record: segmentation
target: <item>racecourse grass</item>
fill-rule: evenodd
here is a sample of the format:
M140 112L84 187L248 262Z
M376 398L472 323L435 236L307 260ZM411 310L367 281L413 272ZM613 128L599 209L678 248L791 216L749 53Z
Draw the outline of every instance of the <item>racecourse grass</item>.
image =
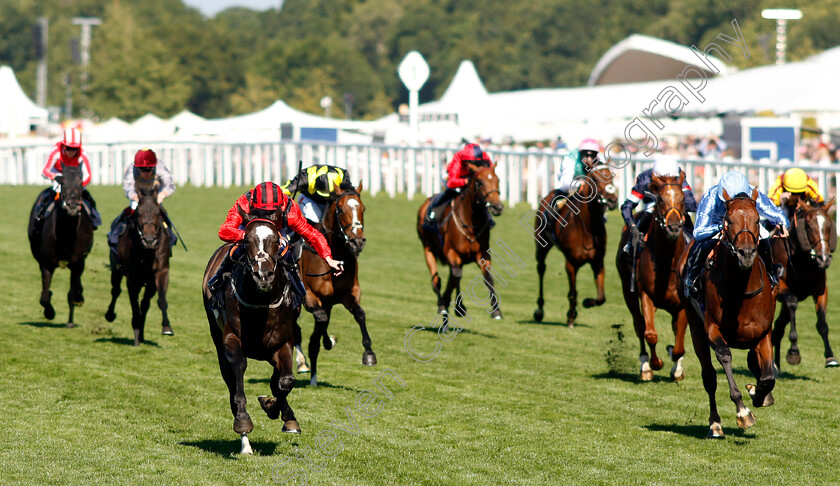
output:
M308 386L309 375L301 375L289 398L302 428L302 436L281 434L282 422L267 419L255 397L268 393L269 365L251 360L245 383L254 430L250 437L256 455L242 458L199 292L203 270L211 253L220 243L215 234L233 200L245 190L183 187L165 204L190 249L175 248L171 264L169 299L174 338L159 335L160 313L153 303L146 326L147 345L133 348L127 295L123 292L114 324L102 318L110 297L105 228L99 228L83 279L86 303L76 311L76 329L64 328L69 271L59 269L53 283L56 320L46 321L39 306L40 276L26 239L27 216L39 188L2 186L0 254L3 267L0 369L0 484L268 484L291 477L296 467L306 471L309 484L837 484L840 480L838 460L840 369L825 369L811 301L803 303L798 311L802 365L783 365L773 407L755 410L758 425L745 432L738 430L724 375L719 372L717 400L727 438L722 441L701 440L707 432L708 404L689 337L686 361L687 379L677 384L668 379L669 360L652 383L638 383L638 345L621 295L613 260L621 216L610 212L606 305L579 311L577 328L564 327L567 288L561 255L554 250L548 262L545 323L531 322L536 298L534 242L518 222L530 210L525 205L506 209L492 235L503 240L528 266L500 290L505 320L493 322L482 308L467 300L471 322L429 362L414 361L403 347L407 330L418 324L428 327L436 308L415 227L415 212L421 201L365 195L367 246L361 258L362 300L379 365L369 368L361 365L361 338L356 324L344 309L334 309L330 330L339 340L337 348L320 356L320 388ZM383 368L396 371L407 387L384 380L394 395L375 417L362 417L354 406L359 391L375 389L371 381ZM322 459L314 452L317 434L347 420L346 406L354 412L357 436L333 427L344 448L334 458ZM119 187L91 187L107 225L126 204ZM838 266L830 268L829 324L834 326L835 348L840 348L837 330ZM432 353L438 338L433 331L418 331L411 342L417 353ZM733 352L738 387L754 381L747 371L745 351ZM665 314L657 318L661 354L674 339ZM588 268L581 271L580 298L595 295L592 275ZM301 320L306 342L312 327L312 317L305 312ZM475 264L465 268L464 286L478 274ZM296 459L307 446L312 468Z

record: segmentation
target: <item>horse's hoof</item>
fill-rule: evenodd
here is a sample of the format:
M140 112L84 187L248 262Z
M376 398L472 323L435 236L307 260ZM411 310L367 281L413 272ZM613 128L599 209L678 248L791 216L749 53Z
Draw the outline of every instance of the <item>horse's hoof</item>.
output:
M791 349L787 352L786 358L787 362L792 365L797 365L801 363L801 356L799 352L798 351L794 351Z
M739 428L745 430L755 425L756 421L755 415L748 409L745 409L745 415L739 415L736 417L736 421Z
M724 439L725 437L724 433L720 424L718 423L714 423L710 425L708 433L706 437L708 439Z
M287 433L296 434L300 434L301 432L300 426L296 420L289 420L284 423L283 429L282 427L282 432Z
M377 364L377 360L374 352L370 351L370 352L365 351L363 354L362 363L363 365L368 366L373 366Z
M544 317L544 313L543 309L539 308L534 311L533 318L535 322L542 322L542 321Z
M648 370L644 370L640 372L640 380L644 382L648 382L653 380L654 375L653 370L649 369Z
M246 415L246 417L242 419L238 418L235 418L234 423L234 431L240 434L247 434L253 431L254 426L249 416Z
M163 326L161 332L162 335L173 336L174 336L174 332L170 326Z
M657 357L650 361L650 365L653 370L660 370L663 368L664 364L662 360L657 355Z
M680 358L674 365L670 373L670 376L673 381L676 382L682 381L685 377L685 372L682 366L682 362L683 358Z
M83 306L84 302L84 301L83 297L81 300L78 300L73 302L74 306L79 307Z
M298 363L297 366L297 373L300 374L305 373L309 373L311 370L309 366L304 362L302 363Z
M51 306L49 306L44 308L44 313L43 311L44 317L48 320L50 320L54 319L56 314L54 308Z
M114 321L116 318L116 313L112 311L109 311L105 313L105 316L104 316L107 322L114 322Z
M826 359L825 367L827 368L836 367L840 366L840 361L833 357L831 357Z
M500 320L503 318L501 310L497 308L490 314L492 318L496 320Z
M66 325L67 328L74 328L75 326L76 325L72 322L68 322Z
M325 339L323 343L324 348L328 351L332 349L336 346L337 342L336 336L334 335L329 335L328 339Z
M467 310L465 306L461 305L456 305L454 310L457 317L463 317L467 314Z
M593 307L597 305L596 300L592 298L585 298L583 301L583 307L585 308L589 308Z

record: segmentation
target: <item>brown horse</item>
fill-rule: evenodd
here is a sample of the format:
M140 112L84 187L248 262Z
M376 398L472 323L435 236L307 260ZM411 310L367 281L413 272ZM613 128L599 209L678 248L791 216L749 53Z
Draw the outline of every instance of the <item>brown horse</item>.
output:
M671 377L675 382L684 379L682 360L685 352L684 341L687 326L686 315L678 291L677 266L687 242L684 236L685 212L685 197L682 186L686 175L681 172L679 177L662 177L654 176L648 189L656 195L653 219L645 236L645 244L637 258L635 273L635 290L631 284L630 256L623 249L631 232L625 224L619 245L616 264L622 285L624 298L633 318L634 327L640 343L640 380L647 381L653 380L653 371L661 369L664 362L657 356L655 346L659 342L654 323L656 309L665 309L671 316L671 322L676 344L667 348L673 362ZM645 342L650 347L650 357L646 351Z
M292 365L294 339L293 328L301 310L292 294L291 283L287 276L291 269L286 268L280 253L280 238L276 224L282 210L275 211L266 219L252 216L239 209L240 214L246 226L244 240L246 258L235 266L230 279L223 288L223 309L215 308L206 282L214 275L227 253L232 250L233 244L225 244L214 252L205 271L202 287L204 304L222 375L229 390L231 410L234 416L234 430L241 435L242 454L251 454L252 450L247 436L253 429L253 424L247 411L244 390L244 375L248 358L268 361L274 369L269 383L274 398L259 396L259 403L270 419L281 417L284 422L283 432L300 433L300 427L286 399L295 384Z
M757 386L746 385L755 407L768 406L774 403L771 392L775 384L771 340L771 328L775 310L775 292L770 283L768 274L761 259L757 259L759 238L759 216L756 205L758 190L754 188L751 195L732 198L723 190L727 208L723 224L722 238L708 257L714 261L701 278L705 286L704 296L705 308L702 316L687 306L687 313L694 349L701 364L703 384L709 398L710 412L708 438L724 438L721 421L716 407L715 394L717 386L717 375L711 360L710 347L714 351L726 374L731 398L736 406L738 427L745 429L755 424L755 416L744 404L733 374L731 348L748 349L747 363L750 370L757 379ZM681 259L683 264L687 256L687 250Z
M81 166L64 166L62 175L58 175L55 179L61 186L61 191L54 201L44 201L47 196L55 194L49 189L43 190L31 211L28 229L31 252L39 264L42 277L42 290L40 303L44 308L43 314L46 319L51 320L55 317L55 311L51 303L52 294L50 287L54 271L58 267L71 269L70 288L67 295L69 310L67 328L76 326L73 319L75 307L83 305L84 301L81 277L85 267L85 260L92 248L94 228L88 206L83 204L83 190ZM38 216L37 211L42 202L48 204L43 221L37 221Z
M461 297L460 284L462 276L462 265L475 262L480 266L485 284L490 294L491 318L502 319L498 297L494 288L489 244L491 221L487 213L488 209L495 217L503 213L503 205L500 199L499 180L493 167L480 167L470 164L471 175L461 194L457 195L441 213L439 218L438 231L431 231L423 227L424 216L431 201L429 197L419 208L416 228L423 247L427 265L432 276L431 284L437 298L438 312L447 316L452 294L456 290L455 314L462 317L467 313ZM450 271L446 289L441 294L441 279L437 270L437 261L449 266Z
M328 264L308 247L301 254L300 274L307 290L303 306L315 317L315 326L309 342L308 350L311 363L311 384L317 387L317 359L320 349L319 338L323 340L325 349L330 350L333 344L327 332L332 307L340 303L351 313L360 327L364 350L361 362L367 366L374 366L377 362L375 354L371 348L372 343L366 327L366 314L360 304L361 294L358 277L358 256L365 247L366 241L364 234L364 214L365 208L359 193L363 189L360 182L358 191L338 189L332 196L317 229L323 233L331 249L333 258L344 262L345 270L340 276L334 276Z
M795 365L800 363L801 358L797 343L797 337L795 315L798 302L810 297L815 299L817 318L816 328L823 340L825 363L825 367L838 367L840 363L834 356L828 340L828 326L826 320L826 308L828 297L826 273L836 247L837 236L834 224L828 214L828 209L835 203L833 199L824 205L812 205L801 200L796 202L791 224L792 239L775 239L774 244L774 261L783 264L785 269L777 299L782 305L781 311L774 325L772 340L775 350L775 364L780 367L780 347L786 324L790 322L790 336L791 346L786 355L788 363Z
M146 316L150 306L151 298L158 292L158 305L162 314L162 334L168 335L172 334L168 316L168 306L166 295L169 278L169 260L171 252L170 232L165 228L163 210L157 201L157 188L143 190L139 184L140 197L137 208L129 217L125 230L119 238L116 255L110 251L111 267L111 301L105 316L107 322L112 322L116 319L115 304L121 292L122 277L126 276L126 284L132 311L132 323L135 347L144 342L144 331ZM140 291L145 288L142 301L139 299Z
M541 322L544 316L543 280L546 269L545 260L551 248L547 241L554 243L566 258L566 271L569 282L567 321L569 328L575 325L577 299L576 278L579 268L585 264L589 264L594 274L597 288L597 299L585 298L582 305L587 308L601 305L605 302L604 283L605 273L604 260L607 236L604 218L607 209L614 210L618 205L617 190L613 183L614 175L606 164L602 163L593 167L585 177L578 179L581 183L574 195L567 199L559 195L550 194L541 200L540 207L535 223L536 256L539 279L539 295L537 301L538 308L534 311L534 321Z

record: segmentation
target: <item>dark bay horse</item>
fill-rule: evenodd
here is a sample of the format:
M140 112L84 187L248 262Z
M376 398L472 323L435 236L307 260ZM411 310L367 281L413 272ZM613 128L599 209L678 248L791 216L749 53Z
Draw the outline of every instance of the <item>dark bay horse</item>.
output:
M315 325L309 343L308 351L311 362L311 384L317 387L317 359L320 349L319 339L322 339L325 349L330 350L333 344L327 332L332 307L340 303L353 315L361 331L363 348L362 363L367 366L374 366L377 362L375 354L371 348L372 343L366 327L366 315L360 304L361 292L358 277L358 256L365 247L366 241L364 234L364 214L365 208L359 193L363 189L360 182L358 191L338 189L332 196L317 229L323 233L330 247L334 259L344 261L345 271L340 275L335 277L326 262L307 246L301 255L300 274L307 290L304 303L305 309L314 315Z
M111 301L105 316L107 322L113 322L116 317L115 304L121 292L121 282L124 275L132 311L132 323L135 347L144 342L144 326L151 299L158 292L158 305L162 314L162 334L171 336L172 332L169 321L166 294L169 278L169 260L171 253L171 244L169 231L165 228L163 211L157 200L157 189L143 190L139 184L138 189L141 196L136 210L129 216L126 228L120 237L117 247L117 255L110 251L111 267ZM145 287L142 300L138 298Z
M635 289L631 284L632 272L630 266L630 256L623 249L630 235L629 229L625 224L619 244L616 264L621 280L624 298L633 319L634 326L640 345L640 379L647 382L653 379L653 371L662 369L663 363L656 353L658 338L654 323L656 309L663 309L671 315L671 323L675 338L675 346L667 346L674 364L671 371L671 377L675 382L684 379L682 360L685 352L684 341L687 326L686 315L678 291L677 267L687 242L684 230L686 220L685 207L685 197L682 187L686 174L681 173L679 177L662 177L654 176L649 186L650 192L656 195L653 219L645 236L645 244L637 257L635 273ZM650 357L646 350L646 342L650 349Z
M724 434L716 405L717 374L711 360L711 348L724 369L729 386L730 396L737 408L737 424L743 430L755 424L755 416L744 404L733 374L731 348L748 349L747 365L758 381L757 386L746 385L754 407L769 406L775 403L771 392L775 384L771 340L771 328L775 310L775 293L761 258L757 258L759 238L759 216L755 203L759 190L753 189L751 196L741 195L732 199L724 189L723 194L727 208L723 224L722 238L710 254L711 266L701 277L705 287L704 296L705 309L702 317L685 302L694 349L701 364L703 384L709 398L710 410L708 438L723 438ZM687 252L683 252L682 262L687 258Z
M778 301L782 303L781 311L774 325L772 340L775 350L775 364L780 367L780 347L786 324L790 322L790 335L791 346L786 355L787 362L794 365L801 363L801 356L798 348L795 315L798 302L813 296L816 306L817 321L816 326L824 344L825 367L840 366L829 344L826 311L828 296L826 272L830 264L837 240L835 225L827 212L834 203L834 198L824 205L812 204L800 200L796 203L791 222L791 238L774 240L774 261L783 265L785 270L777 297Z
M503 213L503 205L500 199L499 180L493 167L480 167L470 164L471 175L461 194L457 195L440 214L438 228L440 233L423 228L423 220L432 198L427 199L418 210L417 231L422 244L427 265L432 276L431 284L437 298L438 312L446 316L451 300L452 291L456 291L456 297L461 296L460 285L463 264L475 262L480 266L485 284L490 294L491 318L501 319L502 315L491 272L491 258L489 241L491 224L487 209L496 217ZM449 276L445 290L441 294L441 279L437 270L437 261L449 266ZM463 317L466 313L466 309L461 299L456 299L455 314Z
M234 430L241 435L242 454L251 454L252 450L247 435L254 427L246 408L246 399L244 391L244 375L248 358L270 362L273 368L270 385L273 398L259 396L259 403L270 419L281 417L284 422L283 432L300 433L300 427L286 398L294 386L293 367L294 325L301 310L292 294L291 282L287 279L280 252L280 238L276 224L280 210L274 212L267 218L258 218L243 212L240 207L239 212L246 226L244 241L246 258L235 266L230 279L222 289L224 310L214 306L207 282L214 274L228 252L232 250L233 244L225 244L213 253L204 274L202 292L211 334L216 348L220 371L229 390L231 410L234 416Z
M567 199L562 196L551 194L542 199L535 223L536 257L539 280L539 295L537 301L538 308L534 311L534 321L541 322L544 316L543 280L546 269L545 260L551 248L549 244L544 245L540 242L553 242L564 255L566 259L565 267L569 282L567 321L568 327L573 327L577 314L577 299L576 278L579 268L585 264L589 264L594 274L597 288L597 299L585 298L582 305L587 308L601 305L605 302L604 281L605 273L604 260L607 236L604 218L606 210L615 210L618 205L617 189L613 183L614 175L606 164L601 163L593 167L586 176L578 179L580 186L573 196Z
M64 166L62 175L56 176L56 180L61 186L61 191L54 201L44 201L48 206L43 221L38 222L36 212L44 198L53 193L49 189L42 192L31 211L28 229L31 250L40 267L42 278L42 290L40 303L44 308L43 314L46 319L51 320L55 317L55 311L51 303L50 285L56 267L70 268L70 288L67 295L69 310L67 327L74 327L74 307L83 305L84 301L81 277L85 267L85 260L93 245L93 233L94 229L88 207L83 205L82 193L83 189L81 166Z

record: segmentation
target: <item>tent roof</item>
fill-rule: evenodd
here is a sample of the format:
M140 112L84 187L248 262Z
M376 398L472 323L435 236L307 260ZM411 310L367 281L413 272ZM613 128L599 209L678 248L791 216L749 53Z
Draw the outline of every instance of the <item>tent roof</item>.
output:
M0 66L0 105L0 134L14 136L28 134L30 130L30 125L33 120L41 120L44 124L48 117L48 111L38 106L28 97L19 84L11 67L7 66Z
M704 70L710 78L715 72L707 68L689 48L672 42L642 35L634 34L610 48L600 59L593 70L588 81L588 86L650 81L654 80L673 79L682 72L686 65L692 64ZM723 74L727 74L731 71L718 57L708 56L709 61Z

